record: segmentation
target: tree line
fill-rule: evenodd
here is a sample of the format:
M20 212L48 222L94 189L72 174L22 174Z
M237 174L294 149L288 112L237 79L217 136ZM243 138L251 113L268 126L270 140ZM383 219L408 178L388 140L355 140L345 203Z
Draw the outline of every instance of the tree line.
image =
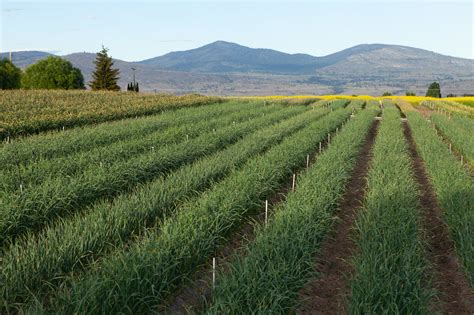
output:
M54 56L49 56L28 67L23 71L13 64L11 60L5 58L0 60L0 89L16 89L20 88L29 89L85 89L84 78L80 70L72 65L72 63L60 57ZM119 69L114 68L114 62L111 56L108 55L108 49L102 46L102 50L97 53L95 61L95 70L92 75L92 80L88 85L93 90L121 91L118 82L120 73ZM128 84L127 91L139 92L138 82Z

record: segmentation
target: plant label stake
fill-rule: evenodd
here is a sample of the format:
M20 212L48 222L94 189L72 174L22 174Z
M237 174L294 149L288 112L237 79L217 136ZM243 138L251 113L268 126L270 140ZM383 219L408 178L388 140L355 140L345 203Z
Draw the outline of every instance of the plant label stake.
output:
M308 153L306 160L306 167L308 170L309 166L310 156Z
M153 145L151 148L152 152L154 152L154 148L155 149Z
M328 146L330 144L331 138L330 133L328 133Z
M319 151L320 155L322 151L322 144L323 143L319 142Z
M186 134L186 141L189 141L189 136L190 135Z
M463 155L461 155L461 165L463 165Z
M216 259L217 258L213 257L212 264L212 288L215 289L216 272Z
M295 184L296 178L296 174L293 174L292 181L292 190L294 193L295 189Z
M65 126L62 126L62 131L66 130L65 129Z
M265 225L267 225L268 221L268 200L266 200L265 203Z
M449 143L449 148L450 154L452 151L452 145L453 144Z
M24 185L20 184L20 192L23 193L23 186Z

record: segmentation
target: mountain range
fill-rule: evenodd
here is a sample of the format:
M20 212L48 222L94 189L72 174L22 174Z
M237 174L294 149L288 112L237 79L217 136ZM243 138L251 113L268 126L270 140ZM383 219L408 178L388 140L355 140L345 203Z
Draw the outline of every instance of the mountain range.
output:
M430 82L440 81L443 94L474 94L474 60L452 57L421 49L404 46L379 44L362 44L322 57L318 57L306 54L289 54L269 49L257 49L223 41L219 41L194 49L169 53L162 56L135 62L131 62L115 59L115 66L119 68L121 73L120 85L124 88L132 79L132 68L136 68L136 76L142 91L151 91L175 93L195 93L225 95L322 94L365 94L378 95L384 92L403 94L407 91L413 91L420 95L424 93ZM83 72L86 82L90 80L94 65L95 54L83 52L60 56L68 60ZM13 62L22 69L51 54L37 51L13 52ZM2 53L0 57L8 57L8 53Z

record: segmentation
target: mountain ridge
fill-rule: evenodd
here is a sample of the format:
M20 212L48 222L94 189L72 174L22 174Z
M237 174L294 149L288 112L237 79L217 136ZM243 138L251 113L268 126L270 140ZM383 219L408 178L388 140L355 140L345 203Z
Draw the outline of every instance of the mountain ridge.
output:
M432 81L440 81L454 94L471 93L474 85L474 60L443 55L422 49L399 45L377 44L361 44L324 56L318 57L307 54L291 54L264 48L251 48L234 43L223 41L217 41L200 47L189 50L171 52L164 55L135 62L131 62L115 59L115 64L121 71L120 86L125 87L132 77L132 67L136 68L136 72L142 91L164 91L174 93L196 92L206 94L245 95L263 92L272 94L325 93L376 94L385 91L400 93L404 90L422 91ZM82 71L86 80L90 80L95 53L72 53L61 57L68 60ZM13 62L22 68L52 54L38 51L13 53ZM0 54L0 57L8 57L8 52Z

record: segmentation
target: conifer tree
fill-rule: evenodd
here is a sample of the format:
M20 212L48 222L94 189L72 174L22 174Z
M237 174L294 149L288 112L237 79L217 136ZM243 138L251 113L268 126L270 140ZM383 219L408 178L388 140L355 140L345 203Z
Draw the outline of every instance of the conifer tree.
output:
M108 54L108 49L102 46L102 50L97 53L96 59L94 62L96 68L92 75L93 80L89 84L92 90L102 90L119 91L120 87L118 86L117 82L119 78L119 69L114 69L113 67L114 63L112 59Z
M139 92L139 87L138 82L136 82L134 90L136 91L134 92Z

